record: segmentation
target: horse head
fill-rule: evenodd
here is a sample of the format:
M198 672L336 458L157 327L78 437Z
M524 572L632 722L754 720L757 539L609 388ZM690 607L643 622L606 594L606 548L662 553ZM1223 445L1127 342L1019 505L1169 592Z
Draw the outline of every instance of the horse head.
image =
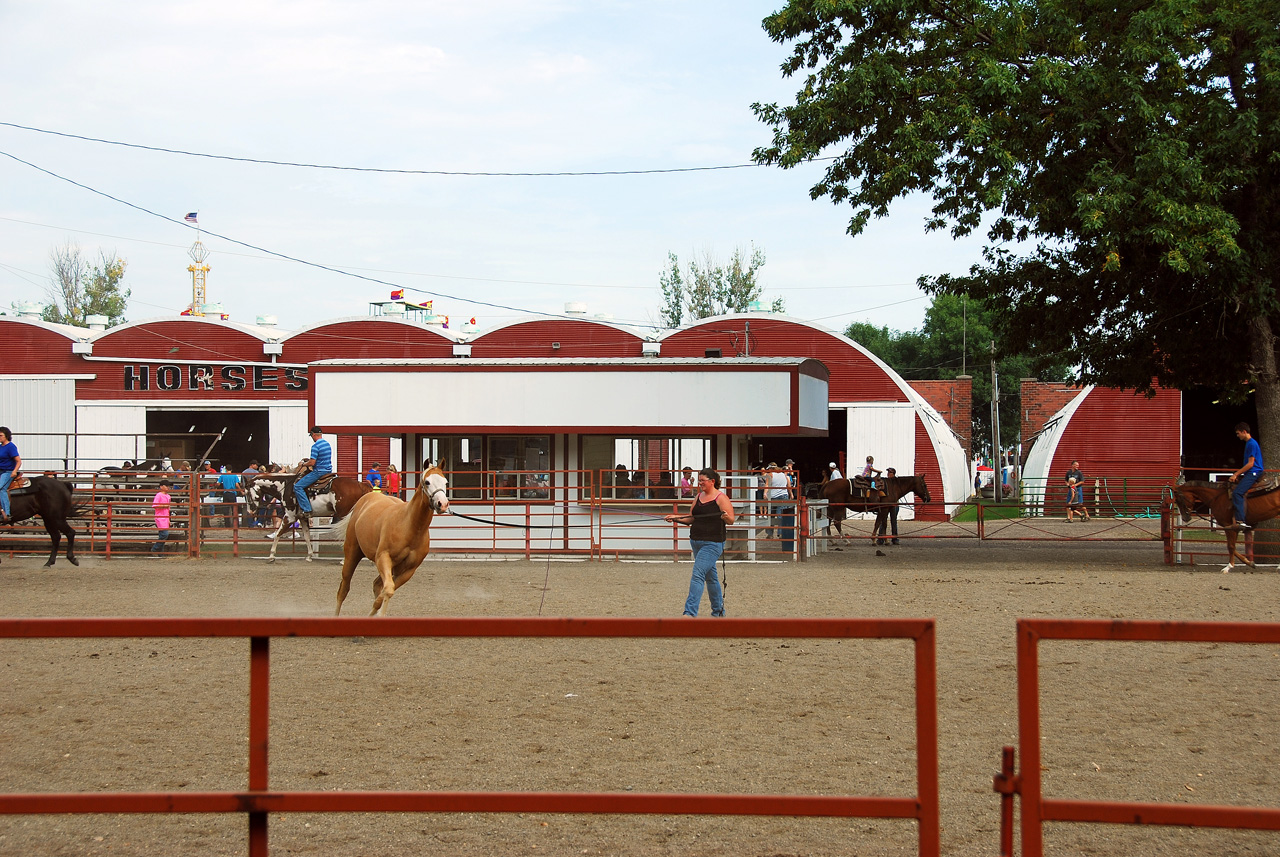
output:
M927 503L931 503L932 499L923 474L917 474L913 477L912 490L918 497Z
M1191 487L1185 483L1175 486L1173 492L1173 496L1179 511L1182 524L1189 524L1197 497Z
M447 512L449 508L449 501L447 496L448 480L439 467L432 467L424 472L422 483L418 490L426 492L426 498L433 512L439 514Z
M251 512L256 512L262 505L264 501L275 499L283 500L286 480L269 475L260 474L248 480L245 492L246 504Z

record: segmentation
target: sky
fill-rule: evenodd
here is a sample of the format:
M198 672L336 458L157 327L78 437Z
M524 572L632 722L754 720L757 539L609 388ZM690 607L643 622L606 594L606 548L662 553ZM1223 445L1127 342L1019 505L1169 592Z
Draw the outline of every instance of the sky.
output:
M0 2L0 311L19 301L48 302L51 251L72 241L92 260L103 250L126 259L130 321L176 315L192 301L188 250L198 236L209 252L208 297L241 323L272 314L285 330L367 313L399 286L411 301L433 300L435 311L488 329L534 313L562 314L568 301L621 323L659 327L663 299L658 283L669 255L727 260L736 248L764 250L762 301L784 300L787 314L839 331L856 321L907 331L921 326L929 300L914 284L920 276L965 271L980 258L980 241L924 231L928 199L904 199L857 237L847 235L850 208L808 196L823 167L693 169L750 164L752 149L769 143L772 133L751 111L752 102L790 102L801 82L779 72L789 48L770 41L760 23L782 0L721 2L572 2L565 0L290 2L19 2ZM673 170L678 172L583 176L417 175L366 170L533 173ZM337 170L250 163L249 159L360 168ZM182 219L197 211L200 233ZM154 149L219 155L209 159Z

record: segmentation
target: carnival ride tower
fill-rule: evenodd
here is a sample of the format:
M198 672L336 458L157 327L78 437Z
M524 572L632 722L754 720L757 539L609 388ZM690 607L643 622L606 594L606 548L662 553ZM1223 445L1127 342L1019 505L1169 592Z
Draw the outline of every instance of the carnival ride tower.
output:
M192 298L191 303L186 314L194 316L205 316L204 308L207 302L206 279L210 269L206 262L209 254L206 248L198 238L189 250L189 255L193 262L187 269L192 275Z

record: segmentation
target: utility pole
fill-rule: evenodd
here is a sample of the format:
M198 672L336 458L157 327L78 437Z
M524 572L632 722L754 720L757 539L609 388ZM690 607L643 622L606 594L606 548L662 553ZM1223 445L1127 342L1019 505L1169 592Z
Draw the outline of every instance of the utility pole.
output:
M991 395L991 409L993 452L993 467L995 478L993 494L997 499L1001 499L1001 476L1003 468L1003 455L1000 442L999 412L998 411L999 385L995 359L995 342L991 341L990 347L991 357L992 388Z

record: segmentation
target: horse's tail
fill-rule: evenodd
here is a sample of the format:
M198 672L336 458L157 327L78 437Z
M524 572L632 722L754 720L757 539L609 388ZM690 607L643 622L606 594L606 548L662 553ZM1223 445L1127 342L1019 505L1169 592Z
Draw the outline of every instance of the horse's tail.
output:
M85 512L89 510L91 504L87 501L81 501L73 504L69 509L66 516L68 518L78 518L83 516Z
M328 531L328 535L332 540L341 541L345 540L346 533L351 516L349 515L340 520L334 521Z

